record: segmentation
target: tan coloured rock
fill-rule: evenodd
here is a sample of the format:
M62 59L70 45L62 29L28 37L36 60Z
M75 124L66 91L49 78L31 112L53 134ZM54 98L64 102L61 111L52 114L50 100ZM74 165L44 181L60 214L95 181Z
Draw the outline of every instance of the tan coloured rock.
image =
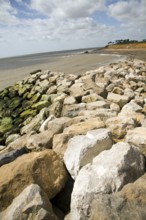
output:
M99 108L109 108L109 104L107 102L103 101L97 101L95 102L87 103L86 105L86 109L89 110L95 110Z
M104 98L100 96L95 93L91 93L93 94L87 95L82 97L82 102L88 103L97 101L101 101L105 99Z
M121 95L113 93L108 93L108 95L107 99L112 102L117 104L122 108L127 102L128 104L129 99L130 98L124 95Z
M76 99L72 96L69 96L65 98L64 101L64 105L68 105L75 104L76 103Z
M72 85L69 90L70 91L70 95L76 98L79 97L81 97L85 94L83 86L83 83L76 83Z
M128 130L134 129L137 125L136 121L130 117L119 116L117 117L109 118L106 122L106 126L111 130L113 137L120 139L125 137L123 136L127 135L126 134Z
M0 207L0 211L4 210L7 207L11 204L12 200L16 197L29 185L33 183L38 184L47 195L49 199L54 197L64 186L65 183L67 179L67 173L63 163L62 162L57 154L51 150L46 150L42 152L35 152L24 155L16 159L15 161L0 167L0 196L1 200Z
M64 130L62 134L58 134L54 136L53 143L53 150L57 152L57 153L61 153L63 155L67 147L67 142L68 144L69 139L76 135L86 134L88 131L100 128L104 128L105 126L104 122L99 118L98 117L96 118L92 118L88 119L83 122L82 122L75 124L72 125L64 129Z
M113 220L118 220L116 219L123 220L142 220L146 219L146 208L145 210L146 204L146 175L143 175L143 176L133 183L127 185L119 192L109 195L99 195L94 198L90 205L90 210L89 208L90 217L87 219L94 220L106 220L104 219Z
M26 145L27 149L35 151L39 150L50 149L52 148L52 142L54 135L62 132L63 131L63 127L62 124L56 123L57 124L51 123L49 127L48 125L48 130L41 132L42 133L32 135L28 137Z
M136 128L128 131L126 137L126 141L132 145L138 147L142 153L146 156L146 127L138 127Z

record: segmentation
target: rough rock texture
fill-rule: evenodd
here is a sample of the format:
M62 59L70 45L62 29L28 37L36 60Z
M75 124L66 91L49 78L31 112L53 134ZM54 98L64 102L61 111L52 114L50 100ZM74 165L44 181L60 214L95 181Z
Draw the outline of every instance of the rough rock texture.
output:
M128 117L120 116L116 116L118 117L109 118L106 122L106 126L111 130L113 137L119 139L124 138L124 137L127 133L128 130L134 129L137 125L136 121L131 117L127 116Z
M61 133L63 129L61 124L57 123L59 124L52 124L50 128L51 129L49 129L38 134L34 134L30 136L27 138L27 142L26 145L27 149L31 150L35 150L38 151L36 150L51 149L52 147L52 141L55 134Z
M78 174L79 170L88 163L92 162L92 159L104 150L111 148L112 144L112 140L110 131L107 129L96 129L98 130L93 130L86 133L88 134L84 135L75 136L69 140L67 148L64 155L64 162L67 168L73 179L75 179Z
M146 127L138 127L136 128L128 131L126 137L126 141L132 145L139 148L139 149L146 157Z
M28 152L27 151L27 150L24 146L23 148L17 149L10 152L1 154L0 157L0 166L4 165L5 164L9 163L13 161L18 157Z
M89 212L90 213L87 219L96 220L106 220L104 219L113 220L118 220L116 219L123 220L131 220L135 219L138 220L142 220L146 219L146 208L145 210L146 202L146 175L141 176L138 180L131 184L126 185L121 191L110 195L99 195L94 198L90 205Z
M90 118L92 119L88 119L83 122L80 122L76 124L74 124L64 129L63 133L61 134L55 135L53 141L53 150L59 153L64 154L65 151L67 147L67 142L68 144L69 139L76 135L85 134L89 131L93 129L96 129L105 127L105 124L98 118Z
M121 58L120 61L103 66L80 75L76 74L68 74L57 72L36 70L22 80L7 88L0 92L0 158L6 162L1 162L0 175L0 205L1 209L5 209L11 203L13 198L17 197L25 187L32 183L38 184L46 194L51 191L53 193L52 181L56 178L62 178L62 167L62 161L64 153L71 138L74 140L71 152L76 153L75 157L77 164L72 163L74 172L78 173L79 167L84 166L79 172L79 175L86 165L84 165L97 155L96 141L94 143L94 131L88 132L91 130L102 128L110 129L114 142L128 141L131 144L130 150L124 154L124 147L115 154L111 155L111 159L108 160L105 153L103 158L104 164L103 169L96 168L91 176L92 178L88 181L88 172L87 170L86 182L81 182L79 188L84 189L80 191L88 193L81 202L75 201L80 206L82 204L83 208L87 205L88 210L82 219L89 219L90 215L95 213L95 219L98 219L97 214L92 207L88 209L88 205L90 205L96 196L99 198L99 193L95 190L99 185L99 192L103 191L112 192L118 190L122 190L123 185L129 181L132 182L141 175L141 164L138 165L138 154L135 148L131 147L136 146L140 151L146 155L145 144L146 130L145 132L146 108L146 62L138 60L126 58ZM57 206L54 210L59 219L63 219L59 203L63 204L61 210L66 214L69 212L70 200L65 196L56 195L54 199ZM136 217L136 209L133 205L129 214L128 208L125 209L129 218L136 219L140 218L145 219L144 209L139 208ZM122 219L122 214L117 214L116 203L111 202L112 206L107 201L104 207L111 210L111 216L118 216ZM49 153L49 156L43 156L47 159L39 159L43 153L46 148L52 148L58 153L58 157L55 153ZM70 199L72 189L67 184L62 192L68 192L69 187L69 197ZM14 154L20 152L26 148L27 155ZM97 178L104 170L107 170L103 178ZM44 151L41 153L35 154L29 153L32 151ZM118 211L125 204L119 202ZM138 195L134 198L145 207L144 203L138 200ZM79 138L82 143L77 146L74 142L79 142ZM107 147L103 144L100 149L101 151ZM94 168L95 163L95 159L92 165L87 166ZM136 174L136 168L139 172L139 176ZM83 186L89 183L89 188ZM54 188L58 184L54 182ZM60 190L56 190L53 196ZM110 213L105 219L109 219ZM93 144L89 141L92 138ZM130 146L125 143L123 146ZM96 150L91 152L91 148ZM93 188L93 192L91 193L91 188ZM115 174L114 178L110 177ZM78 155L76 151L80 151ZM62 187L63 183L59 183ZM74 151L75 147L78 150ZM125 159L120 159L125 156ZM101 167L101 162L98 167ZM95 179L99 180L96 183ZM48 199L51 199L49 194ZM80 137L73 137L78 135ZM49 188L50 184L52 188Z
M14 198L20 194L23 189L32 183L38 184L47 195L49 199L50 198L54 197L64 186L65 183L67 179L67 175L66 171L62 162L59 158L56 153L51 150L46 150L42 152L35 152L24 155L18 158L14 161L1 167L0 168L0 196L1 200L0 207L0 211L1 211L7 207L11 203Z
M15 198L11 204L7 209L0 213L0 219L7 220L18 220L22 219L25 220L29 219L31 220L35 219L42 220L48 219L53 220L58 220L58 218L54 215L51 203L50 202L46 195L37 184L32 184L27 187Z
M94 158L92 163L85 166L81 169L76 179L72 195L71 206L71 219L77 219L79 220L84 219L88 219L88 210L90 203L93 199L94 195L101 194L109 194L113 192L116 192L122 189L125 184L135 181L135 180L145 173L145 162L144 157L137 149L132 147L127 143L122 143L122 142L112 146L111 150L104 151Z

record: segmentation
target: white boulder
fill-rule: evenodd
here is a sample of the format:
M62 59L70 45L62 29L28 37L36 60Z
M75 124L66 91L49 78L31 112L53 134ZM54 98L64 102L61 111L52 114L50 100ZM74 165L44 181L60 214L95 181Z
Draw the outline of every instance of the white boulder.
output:
M102 151L111 148L112 144L112 140L110 131L107 129L98 129L90 131L85 135L80 135L72 137L68 143L67 149L64 155L64 161L67 168L73 179L75 179L78 174L79 170L88 163L92 162L92 159L96 156Z
M88 219L88 209L91 202L95 195L100 194L98 195L105 194L111 194L112 192L116 192L122 189L125 184L135 181L135 180L145 173L145 163L144 156L136 148L132 147L127 143L121 143L115 144L110 150L104 151L94 158L92 163L88 164L81 169L76 179L73 190L72 194L71 203L71 219L74 220L74 219L81 220L83 219L86 220Z

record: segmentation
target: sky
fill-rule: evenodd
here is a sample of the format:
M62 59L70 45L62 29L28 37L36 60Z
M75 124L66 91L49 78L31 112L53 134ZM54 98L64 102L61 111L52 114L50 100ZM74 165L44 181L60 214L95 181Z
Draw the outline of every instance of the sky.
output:
M109 41L113 41L121 39L130 39L139 40L146 39L146 0L0 0L0 57L5 57L44 52L64 50L70 49L98 47L105 46Z

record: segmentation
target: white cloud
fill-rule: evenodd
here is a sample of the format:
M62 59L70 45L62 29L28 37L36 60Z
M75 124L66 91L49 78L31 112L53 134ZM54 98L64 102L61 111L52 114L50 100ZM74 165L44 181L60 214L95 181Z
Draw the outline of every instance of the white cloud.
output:
M105 0L82 0L55 0L57 1L52 0L48 1L44 0L32 0L31 2L31 6L32 8L45 14L50 17L50 16L64 18L73 18L84 17L88 16L93 15L94 12L98 10L104 10L105 8Z
M144 0L130 0L128 1L118 1L117 3L113 4L111 4L108 8L109 15L118 20L122 22L127 24L128 23L132 23L136 25L138 24L143 25L145 25L146 23L146 1Z
M6 25L11 26L9 25L14 25L18 24L18 20L16 16L17 12L17 10L12 7L9 0L0 0L0 25Z
M21 13L11 5L9 0L0 0L0 43L1 47L0 54L8 53L9 55L27 53L32 53L44 51L86 47L99 46L105 45L109 41L113 41L116 39L126 38L141 39L146 37L146 0L122 0L118 1L112 0L30 0L30 2L23 0L15 0L19 4L21 4ZM107 15L119 21L119 25L115 26L112 23L107 25L106 24ZM98 21L94 16L98 10L102 11L101 15L105 13L106 15L100 23Z

